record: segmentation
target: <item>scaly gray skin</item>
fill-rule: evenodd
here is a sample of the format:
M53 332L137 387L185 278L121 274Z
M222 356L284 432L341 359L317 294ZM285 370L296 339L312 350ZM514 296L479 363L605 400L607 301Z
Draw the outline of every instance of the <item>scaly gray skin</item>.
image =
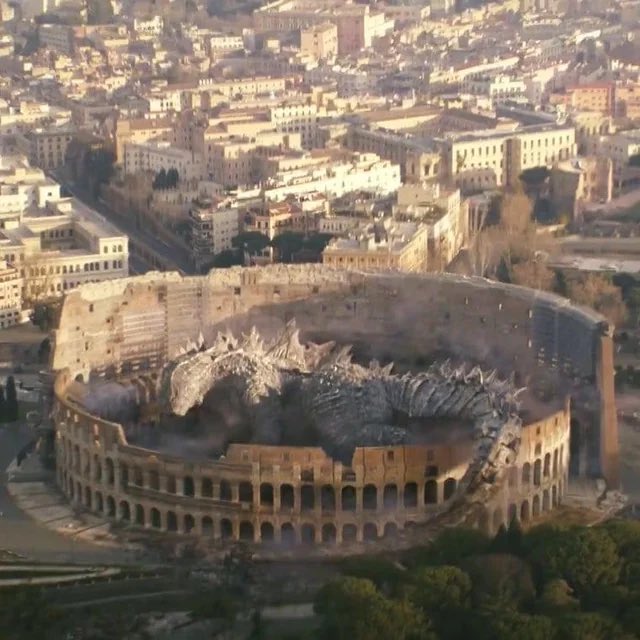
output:
M232 384L253 419L253 442L276 445L282 441L282 394L286 390L314 426L320 446L331 456L349 465L356 447L410 444L413 436L409 430L392 424L394 411L401 411L410 417L425 418L457 417L472 424L476 453L459 487L459 492L485 493L503 477L505 468L515 460L521 428L517 400L518 392L510 381L498 381L494 373L487 376L479 369L452 368L448 363L436 364L424 373L399 375L391 374L391 366L381 367L375 362L368 367L352 363L349 348L336 349L332 343L323 345L301 345L295 325L292 321L273 343L266 346L255 330L239 341L229 334L219 335L212 348L184 354L164 370L161 395L173 413L184 416L192 407L200 405L208 392L221 383Z

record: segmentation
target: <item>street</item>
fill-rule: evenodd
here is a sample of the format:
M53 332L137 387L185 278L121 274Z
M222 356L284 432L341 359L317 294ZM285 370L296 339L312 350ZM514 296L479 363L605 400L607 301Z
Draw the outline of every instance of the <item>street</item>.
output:
M7 478L6 469L16 455L32 438L33 434L31 428L25 425L15 425L0 425L0 513L0 552L10 551L35 560L50 562L99 563L126 562L128 555L118 550L96 546L57 534L41 526L17 508L7 490L6 486Z

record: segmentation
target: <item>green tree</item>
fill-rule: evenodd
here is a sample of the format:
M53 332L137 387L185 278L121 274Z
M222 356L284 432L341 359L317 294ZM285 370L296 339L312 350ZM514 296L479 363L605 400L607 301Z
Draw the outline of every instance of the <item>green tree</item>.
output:
M29 587L7 588L0 589L0 638L5 638L13 640L47 640L52 637L52 632L60 631L58 624L62 617L61 612L51 606L39 590Z
M446 614L460 608L465 608L469 606L472 587L470 576L458 567L445 565L436 567L423 567L410 574L410 598L413 603L431 616Z
M291 231L286 231L276 236L275 236L271 242L271 246L276 250L280 261L286 263L292 263L294 255L303 249L305 242L304 234Z
M613 640L622 636L622 629L614 620L600 613L592 613L576 612L555 619L559 636L564 640Z
M315 610L321 617L320 638L335 640L370 640L374 637L378 640L436 640L429 624L419 611L407 600L396 601L388 599L378 591L373 583L369 580L352 577L343 577L324 586L318 594L315 603Z
M620 574L620 559L614 542L604 529L592 528L578 528L564 529L548 525L541 525L528 532L524 541L525 555L530 561L539 580L543 583L553 578L563 578L579 595L599 585L616 584Z
M439 565L455 565L465 558L486 552L489 548L490 538L480 530L461 527L443 530L430 545L426 547L412 549L405 554L404 561L407 566L418 566L426 564Z
M270 245L269 237L257 231L250 231L241 233L234 237L231 242L234 248L247 251L251 255L256 255L260 253Z
M565 580L557 578L547 582L544 586L536 607L540 612L549 615L555 615L561 612L573 611L579 609L580 603L578 599L574 597L571 589Z
M166 170L163 168L161 168L154 178L152 185L153 190L162 190L167 188L168 184L168 179Z
M554 637L554 624L550 618L538 615L529 615L512 610L497 607L486 611L483 620L484 624L477 631L477 640L549 640Z
M14 376L7 377L5 406L6 408L6 417L7 421L12 422L16 421L19 415L17 394Z
M59 304L53 303L36 303L30 315L31 322L41 330L47 332L57 324L57 313L59 309Z
M324 233L312 233L307 236L304 241L304 249L318 255L319 256L323 252L330 240L334 237L332 234Z
M396 564L385 558L370 556L356 557L347 559L342 566L342 570L345 575L369 580L373 582L377 588L387 595L392 594L397 594L401 585L406 578L406 572L400 569Z
M86 159L85 176L90 184L92 193L94 197L98 197L102 185L108 184L114 174L114 169L115 157L112 151L102 148L93 149L87 154Z
M179 174L176 168L172 168L167 171L166 176L166 187L171 189L176 188L179 182Z

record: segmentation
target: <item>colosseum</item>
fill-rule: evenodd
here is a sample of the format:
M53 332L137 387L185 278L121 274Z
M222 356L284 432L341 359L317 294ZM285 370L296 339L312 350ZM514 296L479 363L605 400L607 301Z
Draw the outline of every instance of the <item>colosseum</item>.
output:
M525 524L561 503L571 475L604 479L612 489L618 485L618 443L614 395L612 329L603 318L560 297L482 279L443 274L368 273L336 270L320 265L220 269L200 278L161 273L85 286L66 295L51 359L55 377L53 403L57 482L70 501L82 508L132 527L206 538L280 545L324 545L401 538L425 525L463 523L493 532L516 517Z

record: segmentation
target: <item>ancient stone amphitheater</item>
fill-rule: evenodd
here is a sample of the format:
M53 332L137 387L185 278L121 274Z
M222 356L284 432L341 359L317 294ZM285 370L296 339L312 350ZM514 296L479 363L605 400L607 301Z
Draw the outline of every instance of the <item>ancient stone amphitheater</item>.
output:
M244 540L280 548L298 544L325 545L407 537L424 527L464 523L492 531L518 517L524 524L561 503L571 474L605 478L609 486L617 486L617 428L614 402L611 329L601 317L556 296L492 282L450 275L347 272L316 265L277 266L267 268L219 270L203 277L157 274L85 286L66 296L53 352L57 477L61 490L78 506L133 527L218 540Z

